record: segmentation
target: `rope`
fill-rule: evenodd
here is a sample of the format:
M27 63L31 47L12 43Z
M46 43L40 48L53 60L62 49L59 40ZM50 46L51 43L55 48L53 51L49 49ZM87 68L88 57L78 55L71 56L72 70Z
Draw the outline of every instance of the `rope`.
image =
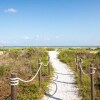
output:
M92 68L94 67L90 68L90 73L88 74L95 74L95 72L96 68ZM83 74L87 76L89 75L87 74L83 71L81 63L79 63L80 68Z
M83 71L81 63L79 63L79 66L81 70L84 75L88 76L88 74L87 74Z
M29 80L27 80L27 81L20 78L18 78L19 80L26 83L30 82L34 80L38 74L42 66L40 66L37 72L33 78Z
M10 85L13 86L18 85L19 84L19 80L20 81L27 83L30 82L34 80L38 74L42 66L42 63L38 63L40 64L40 66L37 72L33 78L29 80L27 80L27 81L17 77L18 78L10 78Z
M77 58L75 58L75 63L77 63Z
M90 70L90 74L95 74L95 72L96 68L91 67Z
M17 78L10 78L10 84L11 86L15 86L19 84L19 79Z
M49 65L49 60L46 65L42 63L43 67L44 65L45 67Z

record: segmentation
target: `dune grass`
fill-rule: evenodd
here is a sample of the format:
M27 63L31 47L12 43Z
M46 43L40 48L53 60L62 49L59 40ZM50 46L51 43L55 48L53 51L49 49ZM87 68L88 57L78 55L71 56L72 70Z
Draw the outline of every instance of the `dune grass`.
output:
M0 89L0 100L2 100L5 98L3 97L8 97L8 100L10 100L10 90L9 79L12 72L15 73L17 73L18 77L22 78L22 79L26 80L30 79L34 76L38 69L38 60L41 59L41 61L45 64L47 63L47 59L48 55L47 50L43 48L34 48L28 47L30 48L18 49L12 49L6 50L6 52L2 55L0 55L0 84L1 88ZM48 67L42 67L42 86L43 87L39 88L38 75L36 78L33 82L27 83L20 82L20 83L18 87L18 96L17 94L18 100L40 100L41 97L42 99L43 94L48 90L47 86L50 81L50 77L52 76L48 76ZM51 65L50 64L51 70L51 75L53 75L53 69Z
M75 76L77 83L77 87L81 88L80 89L80 94L83 98L83 100L90 100L90 90L91 92L90 87L90 80L89 71L90 63L92 63L95 65L93 66L97 68L97 70L94 76L95 90L95 100L100 100L100 65L99 60L100 62L100 56L99 54L100 52L99 52L95 54L89 52L89 48L88 50L86 49L60 49L62 50L58 50L60 51L59 58L61 61L67 64L71 67L75 74ZM82 75L82 84L80 83L79 78L79 72L80 71L76 72L75 67L75 58L77 55L81 56L83 59L83 63L82 65L84 71L86 71L84 72L88 74L88 76ZM90 51L92 51L91 48Z

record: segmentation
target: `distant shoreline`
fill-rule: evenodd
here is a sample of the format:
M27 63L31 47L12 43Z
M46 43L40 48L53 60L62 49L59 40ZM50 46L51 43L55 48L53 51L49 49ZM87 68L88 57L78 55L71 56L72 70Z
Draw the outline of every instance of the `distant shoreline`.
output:
M100 46L0 46L0 48L6 49L9 48L26 48L30 47L37 48L100 48Z

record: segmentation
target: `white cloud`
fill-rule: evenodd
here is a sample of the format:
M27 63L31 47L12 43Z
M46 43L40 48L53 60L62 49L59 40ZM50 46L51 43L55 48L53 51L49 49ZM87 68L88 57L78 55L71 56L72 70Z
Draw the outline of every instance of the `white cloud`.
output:
M29 36L25 36L24 39L29 40L31 38Z
M4 12L9 13L16 13L17 11L17 10L13 8L9 8L5 10L4 11Z
M0 40L0 45L4 46L2 45L8 45L9 43L9 42L4 40Z
M46 37L48 38L44 38L43 41L50 41L50 38Z
M21 44L21 42L19 41L7 40L0 40L0 46L20 46Z

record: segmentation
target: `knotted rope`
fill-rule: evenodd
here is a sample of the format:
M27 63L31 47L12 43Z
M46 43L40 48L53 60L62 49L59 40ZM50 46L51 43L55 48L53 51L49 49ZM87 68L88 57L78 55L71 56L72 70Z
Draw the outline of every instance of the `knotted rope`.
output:
M76 59L75 61L78 65L79 64L80 69L84 75L88 76L88 74L87 74L83 71L82 64L83 62L81 58L78 64ZM95 72L96 68L90 67L89 75L90 74L95 74ZM92 64L91 66L93 66Z
M49 65L50 61L48 61L47 64L42 63L42 65L46 67L47 66Z
M40 64L40 66L37 71L34 77L29 80L27 80L27 81L17 77L15 78L10 78L10 84L11 86L15 86L19 84L19 80L20 81L27 83L30 82L34 80L38 74L42 66L42 62L38 63Z
M87 74L83 71L82 64L80 62L79 65L80 69L84 75L88 76L88 74Z

